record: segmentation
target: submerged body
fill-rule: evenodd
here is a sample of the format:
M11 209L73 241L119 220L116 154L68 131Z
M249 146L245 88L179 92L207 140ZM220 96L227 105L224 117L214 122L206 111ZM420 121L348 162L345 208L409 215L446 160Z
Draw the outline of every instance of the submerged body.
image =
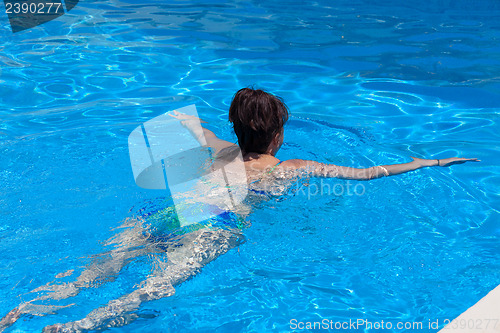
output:
M175 293L175 287L198 273L202 267L224 253L244 242L244 238L240 228L232 227L237 221L227 221L235 218L225 216L224 224L204 225L181 235L173 233L158 236L148 231L143 221L135 219L127 220L121 227L125 229L107 241L105 245L114 246L113 250L95 256L92 264L85 269L73 283L49 283L32 291L43 294L9 312L0 322L0 332L11 325L24 314L39 315L53 314L58 309L70 306L42 305L36 302L49 300L58 301L78 295L81 289L98 287L104 283L113 281L124 267L137 258L147 256L153 259L152 265L154 269L151 273L134 291L90 312L85 318L77 321L45 327L44 332L79 332L83 330L97 330L126 325L138 317L134 313L143 302L170 296Z

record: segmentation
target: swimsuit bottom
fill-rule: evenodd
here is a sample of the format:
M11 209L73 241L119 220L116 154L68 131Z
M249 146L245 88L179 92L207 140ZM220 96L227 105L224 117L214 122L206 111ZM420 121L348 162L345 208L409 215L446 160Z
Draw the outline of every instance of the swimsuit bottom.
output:
M174 206L169 206L165 208L152 211L142 216L150 227L148 231L145 231L149 237L166 240L170 238L179 236L204 228L216 228L229 230L234 229L242 230L245 224L242 217L230 211L222 211L215 206L209 205L204 205L203 209L212 213L213 217L197 223L181 226L180 222L177 216Z

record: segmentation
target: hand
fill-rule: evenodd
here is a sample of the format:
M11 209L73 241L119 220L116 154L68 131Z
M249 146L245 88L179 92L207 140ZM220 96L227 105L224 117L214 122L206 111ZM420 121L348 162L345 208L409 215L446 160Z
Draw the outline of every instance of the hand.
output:
M176 119L181 120L181 122L184 126L185 122L196 120L200 121L202 123L207 123L198 117L191 115L184 114L177 111L173 111L173 114L167 114L170 116Z
M439 159L439 165L437 159L422 159L414 157L411 157L414 161L418 163L422 166L424 167L435 166L448 167L455 164L460 164L464 163L468 161L480 162L481 161L476 158L462 158L456 157L443 159Z
M480 160L476 158L467 158L451 157L453 158L439 159L439 166L444 167L448 167L455 164L462 164L469 161L478 162L480 162Z

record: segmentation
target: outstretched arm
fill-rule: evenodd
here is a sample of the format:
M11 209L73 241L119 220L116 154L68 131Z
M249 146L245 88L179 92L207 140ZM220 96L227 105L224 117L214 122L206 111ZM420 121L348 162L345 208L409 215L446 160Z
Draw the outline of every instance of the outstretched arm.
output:
M284 168L290 168L302 171L312 176L321 177L327 177L358 180L369 180L387 176L397 175L422 168L436 166L447 167L456 164L461 164L470 161L479 162L478 158L460 158L456 157L443 159L423 159L412 157L413 161L407 163L376 166L368 168L354 168L321 163L315 161L299 160L288 160L283 162L281 166Z

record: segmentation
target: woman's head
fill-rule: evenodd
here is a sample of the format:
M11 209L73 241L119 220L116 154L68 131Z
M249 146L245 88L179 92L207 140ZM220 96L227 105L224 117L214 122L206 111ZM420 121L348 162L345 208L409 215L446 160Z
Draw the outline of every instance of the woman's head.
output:
M248 88L242 88L234 96L229 111L229 119L233 124L234 131L238 138L238 143L241 149L246 153L270 153L274 155L281 145L283 138L283 127L288 119L288 109L282 99L278 97L261 90L256 90Z

